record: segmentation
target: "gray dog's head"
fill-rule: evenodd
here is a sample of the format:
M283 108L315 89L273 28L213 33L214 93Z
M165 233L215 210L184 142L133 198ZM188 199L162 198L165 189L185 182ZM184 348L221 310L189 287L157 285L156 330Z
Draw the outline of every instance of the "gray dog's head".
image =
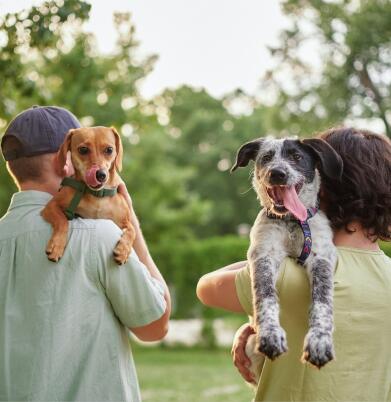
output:
M316 206L320 182L320 176L318 170L324 175L331 178L339 178L342 173L342 161L339 155L324 141L320 139L308 139L302 140L261 138L244 144L238 151L235 164L231 171L247 166L250 160L256 161L253 178L253 185L263 206L276 215L283 216L290 213L300 220L305 220L307 216L307 208Z

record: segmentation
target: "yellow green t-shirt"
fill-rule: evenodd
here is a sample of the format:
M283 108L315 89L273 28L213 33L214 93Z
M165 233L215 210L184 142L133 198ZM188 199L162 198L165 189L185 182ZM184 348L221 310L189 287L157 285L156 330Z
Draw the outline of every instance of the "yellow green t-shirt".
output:
M287 334L289 351L273 362L265 358L256 392L255 401L391 401L391 260L381 251L369 251L338 246L338 261L334 277L334 342L336 359L320 370L300 362L304 338L308 328L308 314L310 303L310 290L307 275L304 269L288 257L282 264L277 285L280 303L280 321ZM239 299L243 308L248 315L252 315L252 295L249 268L239 270L236 279L236 288Z

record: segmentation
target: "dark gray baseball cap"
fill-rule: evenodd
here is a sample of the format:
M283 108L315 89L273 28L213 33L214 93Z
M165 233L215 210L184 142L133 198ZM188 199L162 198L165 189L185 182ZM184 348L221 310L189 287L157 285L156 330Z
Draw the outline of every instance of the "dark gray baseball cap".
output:
M80 123L76 117L70 112L63 108L52 106L34 106L17 115L9 124L1 140L1 149L5 160L10 161L18 158L57 152L64 140L67 132L72 129L81 127ZM12 142L15 146L5 152L3 147L6 141L11 138L18 140Z

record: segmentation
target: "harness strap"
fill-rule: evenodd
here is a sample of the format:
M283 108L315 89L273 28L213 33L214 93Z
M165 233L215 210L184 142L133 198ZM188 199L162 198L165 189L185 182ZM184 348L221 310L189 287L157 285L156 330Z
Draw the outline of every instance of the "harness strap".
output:
M303 265L309 256L311 252L312 246L312 237L310 227L308 223L308 220L314 216L317 212L317 208L309 208L307 211L307 219L304 221L297 221L301 228L304 236L304 242L302 250L300 255L297 259L298 264Z
M70 177L64 177L61 183L62 187L66 186L75 189L76 191L69 205L64 212L68 220L71 220L77 217L77 214L75 213L76 209L80 202L84 194L90 194L96 197L100 198L107 197L111 197L117 194L117 188L106 189L104 188L100 190L95 191L91 189L83 182Z
M84 193L80 191L76 191L69 205L65 210L64 212L68 220L72 220L77 217L75 212L77 207L81 200L84 194Z
M312 246L312 237L310 227L307 221L310 219L318 212L318 208L312 208L307 209L307 218L304 222L297 219L290 219L294 222L298 223L303 233L304 237L304 242L302 250L300 255L297 259L297 264L303 265L309 256L311 252ZM276 219L280 217L274 214L267 210L267 216L272 219Z

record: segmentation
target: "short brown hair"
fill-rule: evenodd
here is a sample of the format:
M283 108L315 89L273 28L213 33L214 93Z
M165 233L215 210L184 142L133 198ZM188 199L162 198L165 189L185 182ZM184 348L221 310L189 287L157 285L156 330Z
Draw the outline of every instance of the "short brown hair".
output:
M391 140L385 136L376 134L366 130L359 130L352 128L333 128L321 134L320 137L329 143L341 157L344 163L342 179L340 181L323 178L322 183L325 205L325 211L334 229L344 228L349 231L348 224L355 221L360 223L370 237L390 241L391 237Z
M21 157L17 159L11 160L7 162L7 168L14 180L17 185L24 182L31 181L37 181L43 178L50 162L51 156L53 154L43 154L35 156L27 157ZM6 150L17 149L20 144L18 140L10 136L5 142L3 146L3 150L8 151Z

